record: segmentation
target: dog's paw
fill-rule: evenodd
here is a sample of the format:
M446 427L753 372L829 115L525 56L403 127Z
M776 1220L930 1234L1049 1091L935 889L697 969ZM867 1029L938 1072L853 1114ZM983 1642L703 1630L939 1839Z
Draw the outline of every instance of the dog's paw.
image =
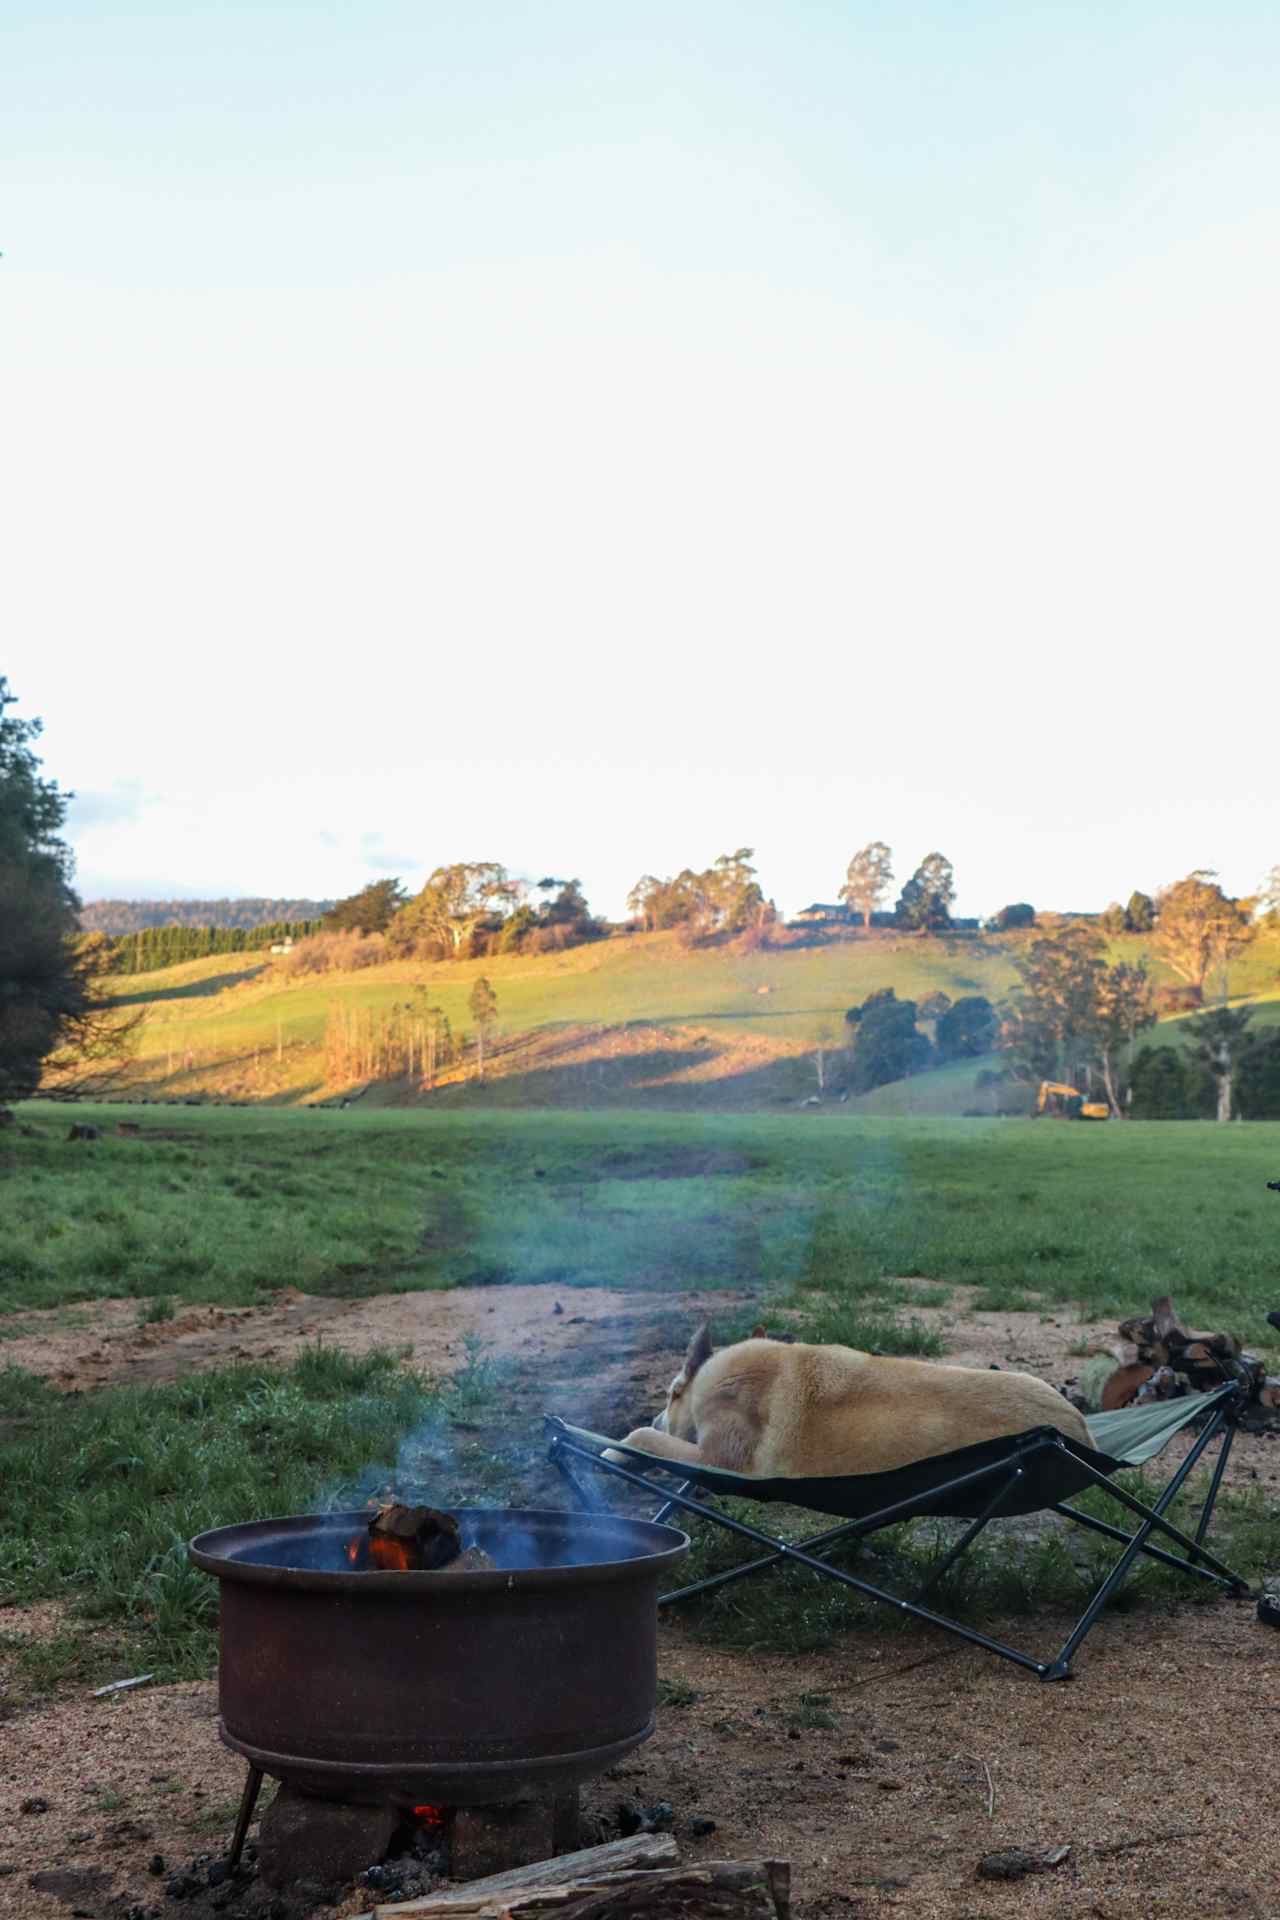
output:
M657 1451L649 1445L656 1431L652 1426L634 1429L618 1445L640 1451ZM611 1447L601 1456L607 1461L618 1464L628 1464L630 1456Z

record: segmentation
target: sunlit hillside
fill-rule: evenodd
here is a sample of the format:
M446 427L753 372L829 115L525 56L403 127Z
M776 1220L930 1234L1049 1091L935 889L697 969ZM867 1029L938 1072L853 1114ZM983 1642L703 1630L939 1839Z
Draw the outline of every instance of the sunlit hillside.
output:
M212 958L111 983L119 1003L144 1009L132 1076L135 1090L161 1097L197 1097L292 1103L359 1095L370 1102L431 1104L755 1106L802 1099L818 1091L817 1054L843 1046L846 1009L883 986L918 1001L933 992L1001 998L1015 982L1012 958L1028 934L917 938L889 933L749 954L726 949L688 950L671 934L620 936L558 955L510 956L444 964L401 961L348 973L297 976L259 953ZM336 1073L325 1035L339 1021L386 1019L411 1000L441 1009L458 1040L471 1033L470 993L482 973L497 995L497 1013L483 1084L473 1061L425 1086L402 1075L370 1085L358 1072ZM860 1098L868 1112L991 1112L998 1096L974 1083L990 1060L957 1063ZM1280 936L1258 940L1233 973L1233 994L1274 995L1280 975ZM1136 959L1146 943L1129 937L1112 943L1116 957ZM1280 1017L1278 999L1263 1006L1258 1018ZM1161 1038L1177 1034L1173 1021L1159 1029Z

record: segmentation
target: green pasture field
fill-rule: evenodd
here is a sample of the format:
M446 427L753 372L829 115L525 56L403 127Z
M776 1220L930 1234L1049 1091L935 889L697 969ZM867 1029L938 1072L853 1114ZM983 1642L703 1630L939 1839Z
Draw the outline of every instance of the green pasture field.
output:
M657 1290L720 1286L813 1309L824 1339L848 1339L859 1315L944 1297L948 1285L976 1285L979 1306L1075 1305L1085 1317L1127 1314L1167 1289L1190 1319L1227 1323L1250 1342L1266 1342L1265 1312L1280 1303L1280 1199L1264 1183L1280 1176L1280 1125L872 1118L841 1109L779 1115L690 1115L109 1107L73 1111L104 1129L97 1142L68 1142L69 1108L32 1102L0 1137L0 1313L134 1295L145 1314L160 1300L246 1304L286 1284L335 1296L520 1281ZM114 1133L122 1117L139 1133Z
M922 939L885 932L749 954L726 948L688 950L671 934L621 936L558 955L518 955L444 964L405 960L354 972L299 976L260 954L216 956L145 976L112 978L108 988L122 1005L144 1010L131 1074L150 1092L284 1104L315 1102L354 1088L327 1084L323 1038L331 1013L379 1018L423 995L447 1015L456 1037L470 1033L469 994L481 972L491 980L499 1003L494 1042L515 1052L495 1060L489 1078L422 1092L398 1081L368 1089L369 1102L504 1106L589 1104L606 1096L581 1067L652 1030L654 1054L633 1053L629 1093L606 1095L616 1105L772 1106L813 1090L812 1049L843 1045L845 1011L871 992L891 985L901 997L985 995L997 1002L1015 985L1013 959L1035 934L959 935ZM978 1090L974 1075L991 1060L959 1063L861 1098L859 1109L868 1113L955 1113L1026 1107L1026 1090ZM1263 932L1231 969L1231 996L1259 1002L1259 1025L1280 1017L1280 928ZM1158 984L1172 978L1141 938L1125 936L1109 942L1114 959L1147 959ZM571 1037L580 1070L571 1088L555 1084L555 1048ZM1141 1044L1181 1039L1181 1019L1154 1029ZM719 1058L715 1082L696 1078L698 1052ZM675 1034L689 1057L668 1060Z
M720 1286L798 1311L811 1336L896 1351L937 1352L941 1343L912 1313L972 1284L978 1306L1030 1306L1113 1320L1169 1289L1188 1320L1229 1326L1265 1354L1267 1310L1280 1302L1280 1199L1264 1183L1280 1176L1280 1126L869 1117L844 1109L777 1116L122 1108L27 1104L0 1140L0 1341L39 1306L90 1315L95 1298L135 1295L142 1316L187 1300L250 1302L287 1283L337 1295L534 1281L656 1290ZM138 1671L169 1679L208 1671L214 1643L214 1588L187 1567L182 1543L197 1528L266 1512L357 1503L411 1435L469 1432L492 1392L480 1363L450 1386L416 1377L391 1355L352 1357L315 1348L289 1369L242 1365L161 1387L115 1387L68 1398L15 1369L0 1372L0 1602L63 1598L72 1609L51 1636L0 1635L0 1691L12 1705ZM723 1644L816 1645L856 1619L841 1596L804 1588L799 1620L772 1583L704 1610L700 1626ZM979 1611L1070 1600L1082 1571L1059 1544L1031 1542L1012 1559L978 1557L971 1591L950 1598ZM1224 1505L1231 1552L1247 1570L1267 1563L1274 1522L1254 1499ZM939 1548L935 1528L915 1529L876 1548L921 1567ZM723 1336L739 1334L750 1313L736 1302L719 1320ZM99 1141L69 1142L70 1118L101 1125ZM722 1548L706 1541L697 1549L709 1568Z

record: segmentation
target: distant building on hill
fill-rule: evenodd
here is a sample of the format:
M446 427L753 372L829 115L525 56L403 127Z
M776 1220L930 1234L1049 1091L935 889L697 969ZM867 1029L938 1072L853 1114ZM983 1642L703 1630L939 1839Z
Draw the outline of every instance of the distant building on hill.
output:
M847 923L850 917L849 911L844 905L836 903L813 903L795 915L793 924L806 923Z

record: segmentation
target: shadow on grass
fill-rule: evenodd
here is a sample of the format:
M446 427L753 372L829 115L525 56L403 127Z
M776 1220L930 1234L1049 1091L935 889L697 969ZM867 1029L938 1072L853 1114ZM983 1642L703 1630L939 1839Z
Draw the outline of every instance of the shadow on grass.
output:
M267 970L267 962L254 967L218 974L168 987L112 997L112 1006L123 1007L138 1004L151 1004L163 1001L216 996L229 988L252 980Z

